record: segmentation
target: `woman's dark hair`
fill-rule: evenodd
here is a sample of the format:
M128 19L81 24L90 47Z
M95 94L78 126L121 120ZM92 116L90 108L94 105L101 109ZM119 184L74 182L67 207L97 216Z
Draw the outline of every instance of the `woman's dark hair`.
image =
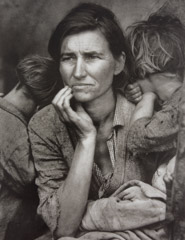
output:
M21 60L17 66L16 69L17 76L20 83L20 87L25 86L29 94L40 107L43 107L51 103L52 100L56 94L62 87L62 82L58 67L55 61L50 58L42 57L41 57L37 55L32 55Z
M153 14L145 21L138 22L129 27L130 31L129 35L129 39L130 45L135 62L135 70L136 78L145 78L149 74L164 72L178 73L183 76L185 65L185 29L183 25L177 17L170 15L163 15Z
M52 35L49 42L48 49L50 54L57 63L59 63L60 57L60 51L63 40L68 36L71 35L90 30L99 30L104 36L108 43L111 52L115 59L119 57L123 51L126 56L126 60L124 72L128 76L132 69L132 65L131 56L128 45L126 41L127 41L119 24L113 12L106 8L102 6L92 3L81 3L70 11L58 25ZM120 80L122 79L123 84L120 83L120 81L113 81L120 84L117 85L121 85L125 84L123 72L116 77Z

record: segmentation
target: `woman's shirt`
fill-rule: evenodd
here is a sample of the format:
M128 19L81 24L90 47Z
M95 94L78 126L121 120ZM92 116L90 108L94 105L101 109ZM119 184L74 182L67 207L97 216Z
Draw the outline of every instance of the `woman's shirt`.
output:
M38 189L40 200L38 211L53 232L57 227L58 216L60 215L58 196L58 189L62 187L69 171L73 157L75 147L77 140L74 130L72 127L61 122L53 106L49 105L36 114L32 119L29 125L29 132L37 176L36 183L38 185ZM101 171L95 163L93 168L92 181L89 193L89 199L96 199L109 196L122 184L130 180L135 179L146 181L148 173L145 171L145 167L140 160L136 158L135 154L129 153L127 152L126 145L128 130L131 116L135 106L129 102L121 95L117 93L117 100L113 124L112 132L110 136L107 140L107 144L114 171L106 179L102 176Z

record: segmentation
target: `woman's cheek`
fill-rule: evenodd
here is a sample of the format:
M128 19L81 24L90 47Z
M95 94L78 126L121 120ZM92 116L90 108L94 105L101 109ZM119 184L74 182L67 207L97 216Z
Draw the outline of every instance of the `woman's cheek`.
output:
M70 81L72 74L72 70L65 67L60 67L59 71L60 69L60 74L62 79L65 86L67 85L70 86Z

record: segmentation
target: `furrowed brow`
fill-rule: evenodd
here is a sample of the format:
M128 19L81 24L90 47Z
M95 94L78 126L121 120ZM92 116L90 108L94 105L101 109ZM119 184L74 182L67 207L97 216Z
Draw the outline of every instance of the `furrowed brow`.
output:
M60 54L60 58L64 57L65 56L74 56L75 54L71 52L65 52Z
M83 53L85 54L83 55L99 55L100 56L104 54L102 52L94 51L88 51Z

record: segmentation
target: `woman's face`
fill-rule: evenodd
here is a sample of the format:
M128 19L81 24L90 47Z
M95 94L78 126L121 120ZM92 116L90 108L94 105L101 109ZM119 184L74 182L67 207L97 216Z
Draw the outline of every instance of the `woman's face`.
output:
M121 66L120 60L123 56L118 60L114 59L113 55L109 49L108 42L100 31L97 30L93 31L87 31L69 36L66 37L63 42L61 47L60 58L60 72L65 85L67 85L72 88L73 94L75 99L80 102L87 102L92 101L102 96L108 92L112 92L112 88L113 76L120 73L123 69L124 65L124 59Z

